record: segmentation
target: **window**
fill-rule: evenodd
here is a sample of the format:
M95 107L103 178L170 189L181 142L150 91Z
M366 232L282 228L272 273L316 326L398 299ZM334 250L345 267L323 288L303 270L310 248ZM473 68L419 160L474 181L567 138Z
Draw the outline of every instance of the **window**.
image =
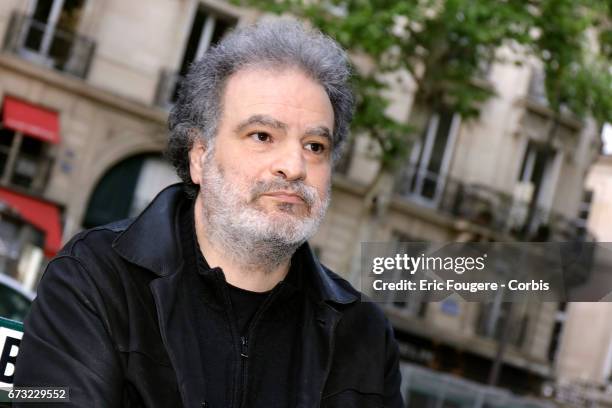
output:
M576 226L578 231L581 235L587 232L588 219L590 214L593 201L593 190L584 190L583 193L582 200L579 207L578 216L576 220Z
M0 122L0 186L15 186L33 193L39 193L44 186L49 169L52 146L60 143L60 125L58 112L6 94L3 99L2 114L2 122Z
M14 136L14 132L7 129L0 128L0 172L5 168L9 158L11 150L11 146L12 146L15 138Z
M449 166L452 153L460 122L460 116L451 112L444 111L432 115L428 121L421 137L415 144L412 150L409 164L405 170L400 193L407 195L426 205L437 205L440 200Z
M229 29L236 25L236 20L223 16L201 7L196 12L186 47L184 53L180 69L180 75L185 75L191 63L200 59L208 49L211 46L217 43Z
M549 345L547 353L548 361L552 363L556 360L558 349L560 345L562 336L563 328L567 315L566 316L567 302L560 302L557 307L557 312L555 317L554 322L553 330L551 334Z
M484 303L480 304L478 319L476 323L476 333L481 336L499 341L503 339L509 343L517 347L522 347L525 340L529 317L525 311L513 307L513 303L505 302L501 302L503 295L503 291L501 296L497 296L493 303Z
M534 101L542 105L548 105L548 102L545 85L545 71L541 68L532 67L531 70L530 80L528 90L528 97Z
M199 7L194 16L189 36L188 36L180 66L178 71L174 71L164 70L161 75L157 90L155 103L159 106L166 108L170 108L177 98L180 86L180 82L187 73L190 66L194 61L201 59L206 51L220 40L228 31L236 25L237 19L220 14L203 7Z
M63 70L70 58L75 39L72 34L76 32L83 7L84 0L36 0L31 17L25 31L23 46L24 51L32 53L31 57L46 62L55 68Z
M427 294L421 291L407 292L396 291L389 293L387 300L388 303L402 310L404 314L414 317L424 318L427 310ZM412 256L426 251L429 246L427 242L422 242L413 238L409 235L399 231L394 231L392 235L392 239L396 246L395 253L401 254L405 253ZM407 277L402 276L402 271L398 269L394 273L393 282ZM412 275L412 278L407 278L413 280L416 275Z
M90 38L77 34L77 30L81 24L81 18L84 8L85 0L32 0L26 14L14 9L5 36L4 45L5 49L32 63L57 70L64 73L80 78L86 78L95 49L95 42Z
M0 184L20 187L25 190L39 191L44 185L49 168L50 160L48 153L49 148L48 144L40 140L9 129L0 127Z
M533 184L541 184L547 159L550 154L550 149L543 145L537 143L533 141L529 141L523 160L519 177L519 182L529 182Z
M43 232L22 217L20 212L12 207L3 200L0 200L0 275L8 275L23 284L23 278L31 277L36 281L39 273L43 255L42 254L45 240L45 236ZM0 276L0 288L2 288L2 280ZM8 317L8 315L0 313L0 316ZM0 310L2 307L2 301L0 301ZM10 305L10 301L3 306ZM0 295L0 299L4 296Z
M540 227L546 228L549 212L554 194L554 189L560 172L561 156L550 146L530 140L527 144L514 192L514 201L509 224L512 230L543 237L532 238L538 240L548 240L543 233L537 232ZM529 208L535 201L537 209L530 214Z

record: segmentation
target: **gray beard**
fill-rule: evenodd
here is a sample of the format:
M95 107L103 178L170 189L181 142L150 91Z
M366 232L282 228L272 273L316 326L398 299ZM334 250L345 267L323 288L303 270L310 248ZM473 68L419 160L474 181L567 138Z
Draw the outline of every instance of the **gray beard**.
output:
M251 194L256 197L261 193L277 189L285 189L299 192L304 198L311 212L309 217L286 220L294 210L294 206L290 204L280 204L277 209L288 214L284 219L274 219L262 209L258 209L252 201L249 205L244 202L244 194L225 180L223 169L219 167L214 159L213 148L206 153L200 191L203 207L203 221L206 234L210 242L234 263L239 265L246 270L261 270L270 272L289 260L300 246L316 232L329 204L329 190L324 199L320 200L316 191L300 182L287 182L283 180L277 180L253 186Z
M271 272L281 265L289 261L297 249L304 242L294 243L288 243L282 240L273 238L265 240L254 241L241 232L225 228L216 230L210 234L210 238L216 246L220 247L227 256L236 264L241 265L243 269L247 271L254 270L262 270L266 272Z

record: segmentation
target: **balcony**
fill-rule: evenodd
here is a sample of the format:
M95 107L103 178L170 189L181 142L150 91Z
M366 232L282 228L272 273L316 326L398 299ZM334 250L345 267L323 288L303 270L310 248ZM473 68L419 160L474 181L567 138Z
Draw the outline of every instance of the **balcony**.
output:
M160 71L160 73L154 101L155 105L166 110L170 109L176 101L178 97L178 93L181 82L184 78L176 71L164 69Z
M17 55L22 58L37 64L48 67L73 76L83 79L87 76L95 48L95 42L91 39L62 29L57 26L43 23L23 14L14 12L11 17L5 38L4 49Z
M430 208L450 217L467 221L475 225L520 241L548 242L575 241L582 242L595 240L584 227L584 220L568 218L545 208L537 207L530 218L528 215L530 203L483 185L463 182L446 175L437 174L410 167L406 167L399 177L395 187L397 193L406 199Z

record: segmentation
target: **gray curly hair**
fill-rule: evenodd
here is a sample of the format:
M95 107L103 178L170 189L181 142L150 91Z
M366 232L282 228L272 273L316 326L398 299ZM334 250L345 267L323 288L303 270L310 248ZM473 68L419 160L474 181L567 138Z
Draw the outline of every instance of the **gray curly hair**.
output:
M347 136L353 113L354 98L348 83L350 71L347 55L334 40L318 31L308 30L296 20L277 19L263 21L258 24L235 30L229 34L217 45L208 50L202 59L192 64L186 77L182 82L178 99L168 117L169 137L166 155L184 183L187 193L193 197L200 188L191 181L189 169L189 152L198 134L207 142L212 141L216 134L219 119L222 112L222 95L228 78L239 70L254 67L277 68L296 67L318 82L326 91L334 111L333 150L333 161L340 157L341 147Z

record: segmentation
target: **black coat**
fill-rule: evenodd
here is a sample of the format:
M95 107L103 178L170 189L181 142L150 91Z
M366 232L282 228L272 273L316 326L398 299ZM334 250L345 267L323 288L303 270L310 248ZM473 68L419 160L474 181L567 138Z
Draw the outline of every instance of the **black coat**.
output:
M25 322L25 329L16 366L15 386L66 386L70 388L70 404L86 407L144 406L149 407L204 407L202 362L198 357L198 342L192 325L181 311L185 304L177 293L179 278L184 271L175 209L184 197L179 185L165 189L138 218L88 230L75 236L49 265L38 288L38 295ZM301 271L310 275L316 298L306 304L306 319L302 323L300 377L297 400L300 408L325 407L402 407L397 347L391 327L381 311L373 303L361 301L361 294L346 281L322 266L309 250Z

